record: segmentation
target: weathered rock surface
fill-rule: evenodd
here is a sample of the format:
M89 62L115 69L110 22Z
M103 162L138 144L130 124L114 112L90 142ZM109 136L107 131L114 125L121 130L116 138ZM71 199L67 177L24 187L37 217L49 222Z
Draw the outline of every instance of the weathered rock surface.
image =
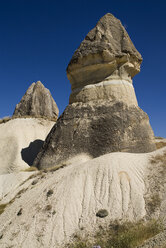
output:
M34 165L42 168L51 167L57 163L80 159L83 155L89 158L93 158L108 153L117 151L134 152L139 152L139 153L152 151L154 150L153 133L150 127L148 117L141 109L133 107L129 107L121 102L117 102L113 104L103 100L101 103L96 104L92 102L84 104L82 103L74 103L69 105L50 132L42 148L42 150L38 155Z
M110 222L121 218L133 221L142 219L146 214L144 197L143 196L145 191L144 176L148 159L147 154L139 154L111 153L81 164L74 164L50 173L44 174L45 178L41 178L42 175L37 176L38 180L38 184L32 187L24 186L24 191L19 198L16 198L12 204L6 208L4 213L0 217L0 235L4 235L0 242L0 246L4 248L11 245L18 248L18 243L22 248L35 247L45 247L56 248L63 247L62 243L67 242L71 236L81 230L81 232L90 232L95 230L100 225L110 224ZM97 212L101 209L106 209L109 215L104 218L100 218L96 216ZM5 198L10 199L10 192L0 203L6 203ZM47 198L47 191L52 190L53 194ZM22 207L22 215L18 217L17 214ZM18 233L14 237L14 233Z
M132 79L140 70L140 65L142 61L142 58L140 54L136 49L133 44L125 29L122 25L120 21L111 14L108 13L100 19L95 28L90 31L82 42L79 48L75 52L67 68L67 75L72 87L72 93L70 97L70 103L80 101L95 100L108 98L114 101L115 98L126 96L126 103L131 101L133 104L137 105L135 94L132 85Z
M160 170L158 170L156 165L150 163L151 159L162 154L166 149L162 149L148 154L120 153L110 153L83 163L73 164L62 168L57 171L53 170L47 173L42 172L34 178L29 180L38 180L37 185L32 185L32 181L26 181L20 188L21 192L18 197L14 197L12 190L1 200L0 204L4 204L13 198L12 204L8 205L5 210L0 216L0 236L3 236L0 240L0 247L5 248L10 246L23 248L38 247L62 248L64 243L68 242L73 234L92 234L100 226L110 225L110 223L116 220L133 221L133 222L154 217L154 213L147 213L147 193L150 202L153 204L153 182L148 184L149 174L153 173L154 178L162 176L162 185L166 193L165 180L165 174L160 171L163 167L159 161ZM162 196L160 187L156 189L160 197L160 203L155 205L157 214L156 218L161 217L163 221L166 218L166 214L159 211L163 203L166 207L165 199ZM100 209L105 209L109 214L104 218L100 218L96 215ZM22 214L18 218L17 214L22 207ZM48 196L50 190L52 194ZM147 246L149 248L154 246Z
M106 14L97 24L95 28L90 31L74 54L67 68L67 75L70 81L72 88L69 104L47 138L42 149L34 163L38 168L50 167L57 163L64 162L69 163L69 161L78 160L83 157L87 159L97 157L104 154L117 151L138 152L150 152L156 149L154 135L149 122L148 116L138 106L137 101L132 83L132 77L140 71L140 65L142 61L142 57L136 49L120 21L110 14Z
M17 104L13 115L15 117L22 117L26 116L37 117L45 117L49 119L56 120L57 120L59 112L57 105L51 95L50 91L46 88L44 86L40 81L35 82L37 83L32 83L32 84L28 89L25 94L22 98L19 104Z
M0 175L3 174L15 172L22 170L28 169L30 165L32 165L34 160L43 144L45 139L55 122L46 120L42 119L44 118L39 119L35 118L17 118L0 125Z

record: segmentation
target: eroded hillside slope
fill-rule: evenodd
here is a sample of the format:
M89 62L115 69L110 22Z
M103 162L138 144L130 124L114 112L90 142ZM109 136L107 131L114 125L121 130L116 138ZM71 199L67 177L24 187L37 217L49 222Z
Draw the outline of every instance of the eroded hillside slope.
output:
M72 164L57 170L53 169L46 173L44 171L32 176L28 181L21 185L21 191L14 197L9 194L0 201L1 205L7 202L13 198L0 216L0 244L2 248L5 248L10 246L15 247L27 248L34 247L62 247L63 243L68 241L72 235L77 232L88 233L93 232L100 225L109 225L112 220L127 220L136 221L144 218L148 218L147 213L153 216L152 212L147 211L147 205L150 202L152 193L150 189L152 178L148 172L153 171L155 176L155 164L151 164L151 161L155 156L164 154L165 148L158 150L158 151L146 154L112 153L93 159L81 164ZM162 202L153 209L154 215L157 218L161 215L163 216L164 210L162 198L164 191L162 188L160 196ZM104 218L100 218L95 215L102 209L108 210L108 215ZM162 214L160 211L162 205Z

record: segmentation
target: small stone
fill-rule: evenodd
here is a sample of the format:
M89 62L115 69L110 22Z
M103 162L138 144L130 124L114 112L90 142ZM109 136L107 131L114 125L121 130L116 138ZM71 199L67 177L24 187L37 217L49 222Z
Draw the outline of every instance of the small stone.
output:
M108 211L105 209L100 209L96 214L97 217L102 218L106 218L104 217L108 216Z
M55 215L56 213L55 209L52 213L52 215Z

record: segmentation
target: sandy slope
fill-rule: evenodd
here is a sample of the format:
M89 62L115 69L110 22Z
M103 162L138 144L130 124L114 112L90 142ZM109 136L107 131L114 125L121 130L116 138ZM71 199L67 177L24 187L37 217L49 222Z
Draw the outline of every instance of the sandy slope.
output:
M10 191L10 195L11 195L9 200L7 198L6 201L9 201L10 201L20 189L20 184L22 183L32 175L36 173L37 172L19 172L17 173L12 173L0 175L0 200L2 200Z
M119 219L135 221L143 218L146 214L146 209L144 196L148 193L147 177L148 169L150 165L149 159L155 154L162 153L164 149L152 153L146 154L112 153L88 161L79 165L73 164L53 172L41 173L34 178L27 181L20 188L25 190L15 198L12 204L7 207L3 214L0 215L0 234L2 237L0 240L0 247L5 248L9 246L20 248L41 247L62 247L62 242L67 241L72 234L79 231L82 232L92 231L99 225L109 224L111 220ZM103 219L96 217L96 213L101 209L106 209L109 215ZM13 197L10 192L0 203L4 203ZM53 194L47 195L48 190L53 190ZM32 181L37 179L36 184L32 186ZM20 208L22 213L18 215Z
M38 151L50 130L54 124L54 122L48 121L43 119L29 118L26 119L22 118L14 119L0 125L0 174L3 174L21 170L21 169L25 169L29 167L27 163L30 164Z

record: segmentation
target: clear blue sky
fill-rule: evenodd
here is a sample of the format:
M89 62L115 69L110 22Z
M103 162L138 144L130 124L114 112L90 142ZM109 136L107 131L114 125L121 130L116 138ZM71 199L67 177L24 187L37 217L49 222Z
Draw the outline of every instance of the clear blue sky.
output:
M95 25L100 18L105 14L109 12L113 14L122 21L136 47L142 55L144 60L141 69L141 73L134 78L134 85L139 105L149 115L151 124L156 136L166 136L166 84L165 80L166 60L166 1L162 0L155 1L151 0L99 0L72 0L68 1L46 0L0 0L0 104L0 118L7 116L12 114L16 105L32 82L39 80L50 90L59 108L61 114L68 103L70 91L70 84L66 75L66 68L71 58L73 53L85 36Z

